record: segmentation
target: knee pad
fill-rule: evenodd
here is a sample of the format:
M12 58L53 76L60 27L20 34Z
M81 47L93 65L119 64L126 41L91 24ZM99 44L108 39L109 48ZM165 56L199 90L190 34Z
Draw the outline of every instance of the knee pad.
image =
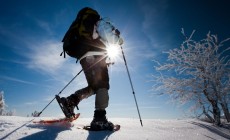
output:
M102 110L108 107L109 100L108 89L104 88L100 88L102 89L98 89L96 92L95 107L96 110Z

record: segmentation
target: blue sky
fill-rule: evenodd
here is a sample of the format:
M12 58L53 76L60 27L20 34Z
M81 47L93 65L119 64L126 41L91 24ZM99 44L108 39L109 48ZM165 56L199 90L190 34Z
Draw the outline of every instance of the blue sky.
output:
M62 45L61 41L66 31L80 9L87 6L96 9L102 17L109 17L120 31L125 42L123 46L134 87L141 115L143 119L148 118L160 119L179 118L184 117L185 107L179 107L171 102L169 96L155 96L156 92L152 88L151 75L155 74L153 58L163 62L167 59L162 52L174 48L179 47L183 40L181 33L182 27L188 35L194 30L196 30L194 37L201 40L210 30L212 34L217 34L220 40L230 37L230 12L228 0L122 0L41 0L37 1L25 0L2 0L0 6L0 91L4 91L5 99L8 106L7 110L16 110L17 115L25 116L36 110L41 111L49 102L81 69L80 65L75 63L75 60L69 57L66 60L58 55L62 52ZM119 58L110 69L110 104L108 108L108 117L123 117L138 118L135 104L130 85L123 60ZM94 96L81 102L79 107L83 117L92 117L94 108ZM76 90L86 86L85 76L82 73L60 96L68 96ZM42 116L60 116L62 113L57 103L55 101L43 112Z

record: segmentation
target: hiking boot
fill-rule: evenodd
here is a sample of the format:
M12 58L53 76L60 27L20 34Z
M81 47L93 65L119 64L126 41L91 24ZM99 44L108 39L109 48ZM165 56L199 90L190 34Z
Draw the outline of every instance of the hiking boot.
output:
M95 110L94 114L94 118L91 123L90 125L90 129L94 131L106 130L110 130L112 131L114 126L113 123L109 122L106 117L106 111L104 110Z
M69 99L73 105L77 107L77 110L79 110L78 105L80 102L82 100L89 97L90 96L94 94L93 90L89 87L87 87L79 90L67 97L68 101Z
M71 114L73 117L75 115L74 111L74 107L75 107L74 103L70 100L68 98L62 97L61 100L62 105L66 108L70 115Z

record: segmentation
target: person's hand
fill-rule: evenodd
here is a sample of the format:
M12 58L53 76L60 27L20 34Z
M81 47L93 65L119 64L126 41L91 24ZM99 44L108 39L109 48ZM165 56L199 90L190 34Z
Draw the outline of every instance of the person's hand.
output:
M122 38L119 38L118 43L120 45L122 45L124 42Z

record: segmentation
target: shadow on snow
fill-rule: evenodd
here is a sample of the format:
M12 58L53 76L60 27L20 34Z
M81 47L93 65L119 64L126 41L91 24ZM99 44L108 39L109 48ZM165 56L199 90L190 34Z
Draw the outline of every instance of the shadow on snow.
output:
M41 131L30 135L24 137L19 140L39 140L43 139L48 140L53 140L57 138L58 134L59 133L66 130L70 130L70 127L61 126L49 125L35 124L37 125L29 125L26 127L32 128L36 128L41 129Z
M89 131L89 136L88 134L87 140L107 140L108 139L110 135L114 133L114 131Z
M27 122L21 126L12 131L0 139L4 140L5 139L12 134L23 127L32 122L34 119L31 120Z
M56 139L59 133L63 131L69 130L72 128L68 125L70 124L63 125L63 124L61 125L57 123L56 125L54 124L50 125L36 124L29 124L35 119L32 119L21 126L12 131L0 139L3 139L1 140L7 139L10 135L14 133L23 127L33 128L37 128L41 130L40 131L32 134L30 135L26 135L25 133L25 137L24 137L19 140L42 140L40 139L52 140ZM88 131L88 135L87 140L106 140L108 139L110 135L114 133L113 131Z
M230 139L230 135L227 131L226 134L222 129L221 131L222 128L228 131L227 129L229 128L225 127L222 127L212 126L201 123L196 122L192 122L190 123L201 127L206 129L211 132L220 136L227 139ZM207 136L205 136L210 138L213 139L211 137Z

